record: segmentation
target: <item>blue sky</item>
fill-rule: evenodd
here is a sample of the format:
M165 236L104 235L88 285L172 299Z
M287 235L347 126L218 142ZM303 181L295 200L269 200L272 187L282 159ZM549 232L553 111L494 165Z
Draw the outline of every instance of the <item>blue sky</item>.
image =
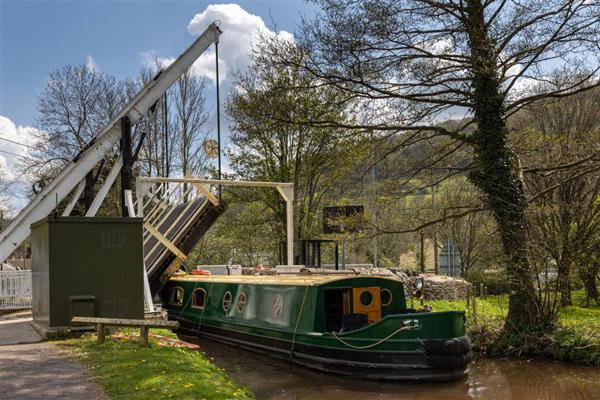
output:
M220 20L223 33L220 38L220 67L222 94L224 99L234 72L244 69L248 64L247 52L261 34L289 36L295 31L302 15L311 15L315 7L300 0L271 1L267 0L240 1L233 3L219 3L195 0L0 0L0 169L12 180L26 184L26 178L18 171L18 158L29 150L21 144L31 144L36 125L38 96L43 90L50 72L67 64L89 64L117 78L135 77L144 63L157 61L166 63L178 56L211 21ZM197 74L208 78L207 98L210 116L208 129L216 132L215 108L214 53L212 48L198 60L193 69ZM16 191L12 209L18 209L25 205L21 190ZM227 143L227 120L223 119L223 135Z
M35 121L37 97L43 88L49 72L66 64L84 63L87 56L91 56L102 71L120 78L135 75L140 67L143 53L152 51L159 55L175 57L192 42L193 38L186 28L194 15L200 13L215 2L180 0L0 0L0 114L9 118L17 125L33 125ZM264 0L236 1L244 10L261 18L270 27L272 18L276 23L278 30L294 31L302 13L310 13L309 5L300 0L272 1ZM227 48L221 47L221 52L228 52Z

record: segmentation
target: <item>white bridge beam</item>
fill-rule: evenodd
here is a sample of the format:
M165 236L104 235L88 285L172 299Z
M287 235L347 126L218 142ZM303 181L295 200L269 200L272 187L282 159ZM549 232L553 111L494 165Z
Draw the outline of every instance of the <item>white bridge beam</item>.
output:
M4 261L30 234L30 225L34 222L47 216L85 177L94 167L119 141L121 137L120 119L127 115L133 124L146 113L149 109L166 91L194 62L213 43L217 42L221 32L216 24L212 23L194 42L191 46L170 65L144 86L141 90L101 132L95 136L95 141L75 160L67 165L54 180L45 187L17 216L0 234L0 262Z

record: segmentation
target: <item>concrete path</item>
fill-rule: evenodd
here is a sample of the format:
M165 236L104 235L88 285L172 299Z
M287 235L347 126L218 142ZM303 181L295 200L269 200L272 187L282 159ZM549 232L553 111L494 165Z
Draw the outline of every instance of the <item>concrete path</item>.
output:
M104 400L108 399L99 386L93 382L92 378L85 366L69 358L65 352L52 343L46 342L39 342L40 338L29 324L30 319L22 319L4 320L0 319L0 398L4 400L70 399L99 399Z
M32 319L20 317L21 318L4 318L0 319L0 346L5 345L11 345L23 343L31 343L38 342L42 339L33 328L30 323Z

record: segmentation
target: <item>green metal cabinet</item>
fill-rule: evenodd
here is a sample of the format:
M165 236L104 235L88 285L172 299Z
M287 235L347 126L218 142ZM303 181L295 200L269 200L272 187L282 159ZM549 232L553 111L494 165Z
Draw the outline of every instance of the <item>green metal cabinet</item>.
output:
M73 315L124 318L143 318L144 314L143 280L142 276L143 254L143 237L142 218L114 218L58 217L50 216L31 225L32 271L33 312L34 322L42 328L59 328L68 326Z

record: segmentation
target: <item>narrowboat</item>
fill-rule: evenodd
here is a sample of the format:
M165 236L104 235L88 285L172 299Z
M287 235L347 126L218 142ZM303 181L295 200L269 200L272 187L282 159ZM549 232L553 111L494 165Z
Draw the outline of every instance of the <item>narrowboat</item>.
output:
M407 381L446 381L462 378L467 372L471 355L470 340L465 334L465 315L462 311L423 312L407 308L402 281L393 278L351 275L277 276L254 276L180 275L171 278L161 292L161 299L170 319L179 321L182 331L263 353L320 371L368 379Z

